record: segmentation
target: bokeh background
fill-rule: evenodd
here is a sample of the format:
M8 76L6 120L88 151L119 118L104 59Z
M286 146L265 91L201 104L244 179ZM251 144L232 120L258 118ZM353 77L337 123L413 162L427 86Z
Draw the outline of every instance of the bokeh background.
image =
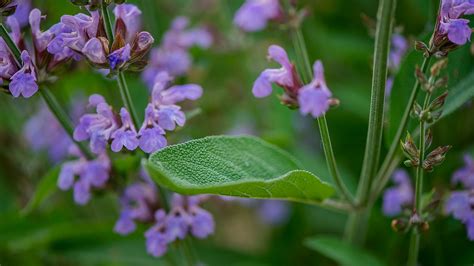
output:
M274 24L264 31L255 33L242 33L232 23L233 14L244 1L238 0L138 0L128 2L137 4L143 12L144 26L155 38L157 44L175 16L188 16L194 25L205 25L212 31L215 41L210 49L192 49L193 65L187 76L178 81L197 83L204 87L204 95L193 107L201 107L201 113L189 121L183 129L171 134L170 143L178 143L189 139L219 134L254 134L294 154L307 168L329 182L315 121L280 105L276 94L264 100L255 99L251 93L252 84L260 71L267 67L266 50L270 44L278 44L286 48L294 59L290 35ZM4 93L0 98L0 265L166 265L162 260L153 258L146 254L142 228L128 237L118 236L112 229L119 212L116 194L98 195L85 207L75 205L70 192L54 191L42 203L26 207L42 180L58 170L43 152L33 151L24 136L24 126L29 117L37 113L42 100L38 96L28 100L13 99ZM311 60L322 59L325 65L327 82L333 93L341 102L339 107L329 112L327 116L336 155L344 177L350 189L355 190L365 144L370 96L373 38L362 17L375 18L378 1L366 0L308 0L298 2L299 6L307 8L310 14L302 26ZM215 215L217 232L207 240L192 240L200 260L210 265L335 265L334 261L303 245L305 238L321 235L343 235L346 215L299 204L289 204L288 216L277 223L269 223L262 219L256 204L212 201L205 206ZM447 117L434 128L435 144L450 144L455 147L449 154L445 164L426 178L426 189L433 186L441 190L449 190L452 172L461 165L463 153L471 151L474 140L474 105L467 105ZM422 238L420 260L423 265L471 265L474 261L474 244L468 241L464 226L451 218L440 216ZM120 107L120 94L115 84L84 64L75 66L75 70L63 73L51 88L65 105L80 101L92 93L101 93L116 107ZM366 249L388 265L401 265L405 263L408 247L408 235L394 233L390 226L391 219L382 214L379 200L371 216ZM420 38L432 30L438 1L426 0L399 0L395 22L403 34L413 39ZM35 0L34 6L40 8L47 16L46 25L52 25L64 14L75 14L80 10L66 0ZM450 85L455 85L465 74L474 71L473 57L468 46L453 53L454 61L463 61L451 73ZM127 75L137 110L142 110L148 99L148 91L138 75ZM405 97L412 85L396 84L392 98ZM415 55L413 62L421 63L421 55Z

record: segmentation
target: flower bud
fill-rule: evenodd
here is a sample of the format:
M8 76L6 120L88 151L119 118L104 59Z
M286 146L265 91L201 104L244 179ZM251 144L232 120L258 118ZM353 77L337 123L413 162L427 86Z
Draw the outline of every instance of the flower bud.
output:
M424 42L420 41L415 41L415 49L418 51L420 51L424 53L429 53L429 49L427 45Z
M426 171L430 172L433 171L434 167L438 166L439 165L444 161L446 154L451 148L451 146L447 145L449 146L443 146L439 147L434 150L429 154L428 155L423 163L423 167Z
M428 111L437 111L441 109L444 105L447 97L448 95L448 91L445 92L434 100L433 101L430 105L428 109L430 110Z
M404 142L402 140L401 143L401 147L406 157L412 161L414 161L418 160L419 155L419 151L414 142L410 134L408 132Z
M421 223L419 227L422 232L426 232L428 231L430 227L428 222L425 221Z
M427 149L431 146L433 139L433 134L431 129L428 129L428 130L425 136L425 149Z
M394 219L393 221L392 219L391 225L392 229L396 232L401 232L406 230L408 225L407 221L402 219Z
M431 70L431 75L432 77L436 77L439 76L440 72L446 67L448 62L447 58L445 58L438 61L431 67L430 72Z
M148 53L152 46L154 42L154 39L149 32L143 31L139 33L138 33L135 38L132 45L132 60L140 59L141 58Z

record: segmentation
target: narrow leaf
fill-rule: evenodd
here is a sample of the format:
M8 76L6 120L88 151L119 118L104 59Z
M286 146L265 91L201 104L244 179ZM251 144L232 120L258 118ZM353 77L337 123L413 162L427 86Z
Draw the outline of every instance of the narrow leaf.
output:
M242 137L214 136L190 141L182 144L170 146L152 155L147 164L150 174L155 181L161 185L182 194L211 194L244 197L281 199L302 202L319 202L331 196L334 192L333 186L322 181L310 172L301 169L300 164L290 155L277 147L257 138L244 136Z
M341 265L360 266L366 266L368 265L373 266L386 265L378 259L366 251L358 247L353 246L337 238L330 236L320 236L312 238L306 240L305 244L307 247L319 252L324 255L332 259Z
M450 88L449 92L443 111L443 117L445 117L464 105L467 102L474 98L474 71L467 76L463 79L454 87Z
M59 165L50 170L45 176L43 176L38 184L36 189L32 197L29 201L25 208L22 209L21 212L24 216L28 214L35 209L42 203L57 190L57 180L59 175L60 169Z

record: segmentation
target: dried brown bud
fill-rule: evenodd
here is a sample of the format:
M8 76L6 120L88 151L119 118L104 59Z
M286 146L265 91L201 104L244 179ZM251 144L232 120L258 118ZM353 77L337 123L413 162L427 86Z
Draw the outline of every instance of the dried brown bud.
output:
M431 129L428 129L426 134L425 137L425 149L427 149L431 146L433 139L433 134Z
M407 158L411 160L412 162L416 162L416 160L418 160L419 155L419 151L414 142L410 134L408 132L404 142L402 140L401 143L401 147L403 151Z
M428 222L425 221L421 223L419 227L422 232L426 232L428 231L430 227Z
M419 67L420 66L416 66L415 73L415 75L418 81L422 87L426 88L428 83L428 80L424 73L423 73Z
M431 172L434 168L435 167L439 165L444 161L446 154L451 148L451 146L447 145L449 146L443 146L439 147L434 150L429 154L428 155L423 163L423 168L427 171Z
M429 48L428 47L424 42L420 41L415 41L415 49L418 51L424 52L425 53L429 51Z
M431 75L432 77L436 77L439 76L440 72L446 67L448 62L447 58L444 58L438 61L431 67L430 72L431 70Z
M448 95L448 91L445 91L444 93L439 96L434 100L433 101L430 105L428 109L430 110L428 111L437 111L441 109L444 105L447 97Z
M393 221L392 219L391 225L392 229L396 232L400 232L405 230L406 229L408 224L407 223L405 220L399 219L394 219Z

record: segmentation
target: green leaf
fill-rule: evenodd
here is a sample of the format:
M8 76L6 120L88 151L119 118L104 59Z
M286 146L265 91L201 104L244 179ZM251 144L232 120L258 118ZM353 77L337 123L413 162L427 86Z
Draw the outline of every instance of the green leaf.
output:
M335 237L329 236L320 236L312 238L306 240L305 243L307 247L319 252L328 257L332 259L341 265L360 266L366 266L368 265L373 266L386 265L378 259L366 251L358 247L353 246Z
M450 88L449 92L443 111L443 117L445 117L464 105L465 103L474 98L474 71L462 80L454 87Z
M182 194L212 194L243 197L269 199L281 199L302 202L319 202L331 196L334 192L334 188L309 172L301 169L300 164L289 154L275 146L254 137L243 136L239 137L219 136L213 136L190 141L182 144L170 146L153 154L147 164L150 174L155 181L161 185Z
M32 197L29 201L25 208L22 209L21 212L22 215L26 215L30 213L35 209L42 203L57 190L57 180L59 175L60 169L60 165L53 167L45 176L43 176L38 184L36 189Z

